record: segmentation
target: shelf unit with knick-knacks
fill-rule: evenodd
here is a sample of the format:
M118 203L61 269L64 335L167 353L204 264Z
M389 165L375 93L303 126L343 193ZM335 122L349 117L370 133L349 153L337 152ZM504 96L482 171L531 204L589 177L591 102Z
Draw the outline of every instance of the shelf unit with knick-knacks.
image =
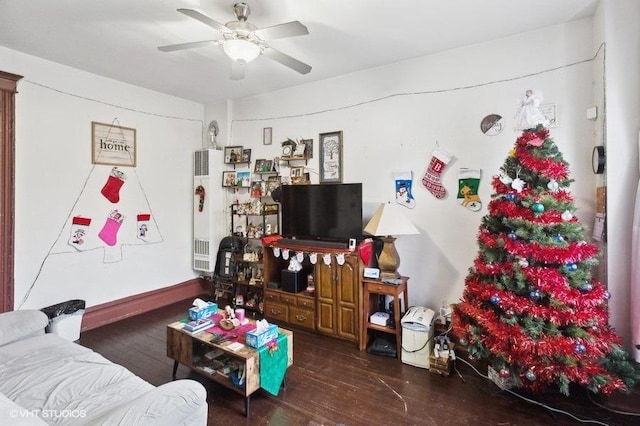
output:
M234 254L234 261L235 269L233 279L234 288L232 304L234 309L239 308L244 308L248 316L255 318L263 318L263 308L264 294L263 249L259 240L248 240L242 252Z
M280 205L277 203L263 203L259 198L255 198L243 203L235 203L230 206L231 216L231 229L232 233L250 239L259 239L266 235L277 233L280 225Z

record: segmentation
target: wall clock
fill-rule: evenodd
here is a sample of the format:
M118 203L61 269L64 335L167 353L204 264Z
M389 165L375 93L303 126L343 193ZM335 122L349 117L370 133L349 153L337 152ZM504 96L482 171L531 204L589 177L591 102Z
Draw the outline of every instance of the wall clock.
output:
M602 145L593 147L592 156L592 169L595 174L603 174L605 167L605 162L606 158L604 145L603 147Z

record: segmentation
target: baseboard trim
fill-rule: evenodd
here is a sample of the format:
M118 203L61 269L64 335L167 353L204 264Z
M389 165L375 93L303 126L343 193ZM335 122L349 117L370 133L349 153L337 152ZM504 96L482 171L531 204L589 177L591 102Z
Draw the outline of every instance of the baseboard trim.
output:
M133 316L163 307L176 302L176 301L194 298L208 292L205 281L201 279L197 278L179 284L131 296L102 304L89 307L86 309L82 319L81 331L86 331Z

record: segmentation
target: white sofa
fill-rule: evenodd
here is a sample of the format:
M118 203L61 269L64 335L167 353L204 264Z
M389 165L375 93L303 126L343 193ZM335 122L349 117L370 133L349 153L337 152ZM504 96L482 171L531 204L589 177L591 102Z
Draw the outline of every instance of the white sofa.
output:
M49 318L42 312L37 310L23 310L0 314L0 425L40 425L45 424L68 425L206 425L208 413L205 388L199 382L188 379L177 380L156 387L138 377L123 367L113 363L89 349L55 335L44 333Z

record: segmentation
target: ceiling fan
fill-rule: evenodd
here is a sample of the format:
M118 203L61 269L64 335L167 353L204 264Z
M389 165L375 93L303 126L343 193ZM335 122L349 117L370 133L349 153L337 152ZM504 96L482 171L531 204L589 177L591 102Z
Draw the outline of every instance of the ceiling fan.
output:
M246 3L235 3L234 9L237 19L224 25L214 20L198 10L182 8L176 10L217 30L222 33L223 39L219 40L208 40L162 46L157 47L161 52L168 52L207 46L213 44L222 46L224 51L231 59L231 79L239 80L244 78L244 66L261 55L265 56L302 74L310 73L312 67L298 60L275 49L268 44L268 40L278 39L309 34L308 29L297 20L260 29L246 21L251 11Z

